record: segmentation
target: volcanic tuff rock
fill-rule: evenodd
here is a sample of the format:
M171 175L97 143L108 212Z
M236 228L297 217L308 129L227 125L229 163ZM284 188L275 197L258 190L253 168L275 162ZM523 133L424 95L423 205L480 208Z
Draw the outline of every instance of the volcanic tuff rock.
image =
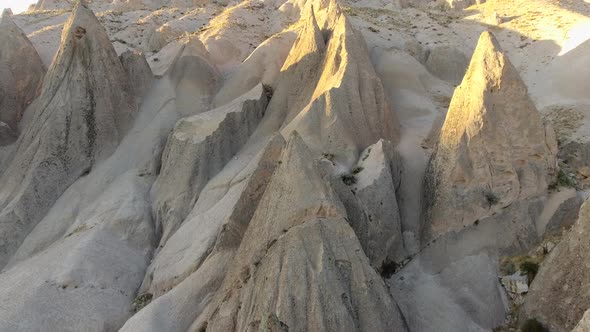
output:
M576 223L545 259L532 283L523 308L523 318L536 318L547 326L551 331L562 332L569 331L574 328L585 312L590 306L590 294L588 290L590 286L590 258L587 254L590 249L590 243L587 239L590 235L590 203L586 201L580 210L579 217Z
M299 135L293 132L281 157L281 161L270 182L247 229L239 248L220 289L205 312L196 321L192 328L205 328L210 331L227 330L245 330L265 320L269 315L273 315L290 330L327 330L350 331L390 329L396 331L405 330L399 313L383 282L370 265L352 229L345 220L346 211L326 180L321 177L316 163Z
M150 67L143 54L137 51L127 51L120 55L120 60L124 69L127 72L132 91L135 97L141 99L150 88L154 80L154 77Z
M0 129L0 145L4 145L15 140L19 122L23 116L24 111L39 94L45 73L45 68L37 52L25 34L13 21L9 12L4 11L0 20L0 63L0 128L8 127L13 134L11 138L2 137L4 130Z
M3 189L0 195L0 232L2 240L0 244L0 266L4 266L25 237L70 184L91 170L95 163L109 156L130 126L136 107L129 85L127 75L104 29L90 10L83 4L79 4L64 28L59 51L46 76L40 97L28 108L31 118L24 131L16 143L16 148L0 179L0 185Z
M248 93L237 99L232 103L217 109L180 120L169 137L162 159L162 165L160 175L153 188L153 204L157 232L162 234L162 245L175 232L186 217L197 200L201 191L208 181L220 171L224 166L240 149L255 129L264 114L268 98L267 92L260 84Z
M43 10L53 10L71 8L72 4L72 1L68 0L39 0L34 7L34 10L38 11ZM81 0L84 1L86 0Z
M527 93L527 89L507 56L503 54L494 36L485 31L480 38L464 80L455 92L434 153L429 164L424 184L425 206L422 235L423 243L450 231L457 231L483 217L516 201L536 196L544 195L556 165L557 146L555 136L550 127L545 127L533 103Z

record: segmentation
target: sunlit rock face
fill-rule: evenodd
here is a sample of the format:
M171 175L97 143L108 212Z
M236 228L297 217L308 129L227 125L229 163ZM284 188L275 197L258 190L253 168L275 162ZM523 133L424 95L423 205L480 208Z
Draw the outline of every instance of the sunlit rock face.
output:
M453 96L436 148L428 167L424 185L425 206L422 235L423 244L449 231L458 231L479 219L519 200L544 195L556 165L557 146L553 131L544 125L517 71L500 48L494 36L485 31L481 36L465 77Z
M55 202L68 186L78 178L89 172L97 162L103 160L111 154L130 126L136 109L135 101L130 89L127 75L104 29L94 15L84 4L79 4L64 27L59 51L46 76L40 96L27 110L31 117L17 142L13 153L0 179L2 190L0 194L0 236L3 240L0 245L0 266L4 266L25 237Z
M14 23L9 10L5 10L0 20L0 62L0 146L11 143L16 140L18 132L18 126L25 110L39 94L46 70L37 52L23 31Z

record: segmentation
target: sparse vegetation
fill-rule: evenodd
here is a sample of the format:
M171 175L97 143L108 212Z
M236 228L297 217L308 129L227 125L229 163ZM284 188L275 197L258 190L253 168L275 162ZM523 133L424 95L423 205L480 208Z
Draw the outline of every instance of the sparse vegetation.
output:
M520 270L526 273L528 277L529 283L530 284L535 277L538 272L539 267L538 263L532 260L526 260L520 264Z
M355 175L351 174L343 174L341 177L343 183L349 186L357 183L357 179Z
M549 185L549 190L554 190L560 187L572 187L572 188L576 186L576 181L569 175L566 172L563 168L560 168L556 179L553 183Z
M153 298L153 294L149 293L145 293L138 295L133 302L133 307L135 312L139 311L150 303Z
M521 327L521 331L524 332L549 332L549 330L543 326L544 325L534 318L531 318L526 321Z

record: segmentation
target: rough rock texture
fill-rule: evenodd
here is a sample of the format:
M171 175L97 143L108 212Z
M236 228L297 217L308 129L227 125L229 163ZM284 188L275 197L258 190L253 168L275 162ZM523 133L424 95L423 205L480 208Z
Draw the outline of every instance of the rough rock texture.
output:
M423 244L449 231L457 231L483 217L516 201L545 194L556 166L557 145L553 131L544 125L533 103L527 93L527 89L515 68L501 51L497 42L490 32L483 32L464 80L455 92L434 153L427 170L424 187L425 205L422 235Z
M582 318L578 323L574 329L573 328L572 332L586 332L590 331L590 310L587 310Z
M403 270L388 281L391 293L397 301L411 331L438 331L442 332L465 331L489 331L503 323L509 307L502 286L498 283L497 270L497 264L494 259L482 253L463 257L443 267L434 266L424 259L415 259Z
M64 28L60 49L47 74L40 96L28 109L32 117L16 144L16 148L0 180L0 185L3 189L0 195L0 232L2 240L0 244L0 266L4 266L25 237L40 220L70 184L91 170L97 161L103 160L111 154L129 127L136 108L130 89L127 76L105 31L91 11L83 5L79 4Z
M590 260L587 254L590 249L590 243L588 239L590 232L590 205L587 200L582 206L577 222L545 259L532 283L524 304L522 312L523 318L535 318L543 323L552 331L563 332L572 330L590 306Z
M325 179L321 177L309 151L300 137L295 132L290 138L281 158L281 162L274 174L248 227L239 248L220 289L206 311L193 325L193 329L204 328L211 331L226 330L245 330L254 328L273 315L272 320L278 320L283 328L295 331L304 330L336 330L340 331L387 330L401 331L405 330L401 317L383 282L371 267L353 231L345 220L345 210Z
M0 19L0 62L0 129L0 146L15 141L19 123L25 110L39 94L45 73L45 68L36 50L25 34L13 21L9 12L5 11ZM5 137L6 131L11 131L12 135Z
M120 59L123 66L128 75L133 94L138 98L142 98L150 88L154 80L154 77L147 61L142 53L135 51L127 51L120 55Z
M385 266L399 264L406 258L407 254L405 250L402 237L401 220L396 195L400 183L401 161L388 141L381 140L370 146L362 153L358 162L350 174L337 175L332 183L347 211L349 222L360 242L373 267L384 274Z
M68 0L39 0L36 4L34 8L34 10L38 11L45 10L55 10L71 8L72 6L72 1ZM86 0L81 0L84 1Z
M438 46L430 50L425 65L428 70L433 74L438 77L455 85L459 85L463 79L465 73L469 65L469 59L460 51L455 48L446 46Z
M240 149L255 129L264 114L268 98L267 93L261 84L248 93L230 104L211 111L183 119L179 121L170 136L162 158L162 166L160 175L154 186L153 193L153 204L157 232L162 234L161 242L162 244L175 232L186 217L197 200L201 191L208 181L220 171L225 165Z

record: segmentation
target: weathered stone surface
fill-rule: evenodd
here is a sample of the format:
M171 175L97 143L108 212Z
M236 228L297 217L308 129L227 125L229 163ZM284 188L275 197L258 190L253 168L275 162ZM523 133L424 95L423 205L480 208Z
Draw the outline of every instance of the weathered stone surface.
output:
M156 230L162 236L161 241L162 245L175 232L184 220L196 202L202 189L212 177L218 173L225 165L240 149L255 129L264 114L268 98L267 93L261 84L230 104L217 109L180 120L169 137L167 145L162 158L162 166L160 175L153 188L153 201Z
M425 63L426 68L433 74L438 77L455 85L459 85L461 82L469 65L469 59L462 52L455 48L447 46L439 46L429 50L428 57Z
M127 76L105 31L94 15L84 4L79 4L64 28L61 47L47 74L40 97L28 108L32 118L16 144L16 148L0 180L0 186L3 190L0 194L0 266L4 266L25 237L40 220L71 183L91 170L98 161L103 160L111 154L130 126L136 107L129 85Z
M423 244L447 232L458 230L517 201L545 194L556 167L557 146L554 133L549 127L545 127L517 71L501 51L495 38L488 32L484 32L481 36L465 78L454 94L438 143L427 170L424 189L425 203L422 236Z
M72 1L68 0L39 0L36 4L34 8L34 10L40 11L41 10L52 10L67 9L72 7ZM84 1L86 0L81 0Z
M125 51L120 57L121 62L128 75L133 93L137 98L142 98L149 89L153 83L154 79L151 69L143 54L137 51Z
M345 206L348 215L348 219L373 267L383 274L386 266L400 264L407 256L402 237L401 221L396 192L400 185L401 162L389 141L381 140L370 146L362 153L358 162L350 174L339 174L332 180L332 184Z
M528 281L528 275L521 275L521 271L518 271L513 274L501 277L501 282L505 289L509 292L517 294L521 294L529 292Z
M205 312L196 320L191 329L205 328L212 331L223 330L246 330L260 323L271 314L290 330L329 330L350 331L373 330L405 330L401 317L383 282L370 266L353 231L345 220L345 210L326 180L321 177L309 151L300 137L295 132L291 137L282 155L280 163L255 213L220 289Z
M590 235L590 205L587 200L582 206L577 222L545 259L532 283L524 304L522 311L523 318L535 318L540 321L552 331L563 332L572 330L590 306L590 281L590 257L586 254L590 249L590 243L587 239Z
M0 64L0 122L4 124L0 128L0 145L5 145L16 140L18 125L23 116L24 111L39 94L45 73L45 68L36 50L25 34L13 21L9 12L4 11L0 20Z

